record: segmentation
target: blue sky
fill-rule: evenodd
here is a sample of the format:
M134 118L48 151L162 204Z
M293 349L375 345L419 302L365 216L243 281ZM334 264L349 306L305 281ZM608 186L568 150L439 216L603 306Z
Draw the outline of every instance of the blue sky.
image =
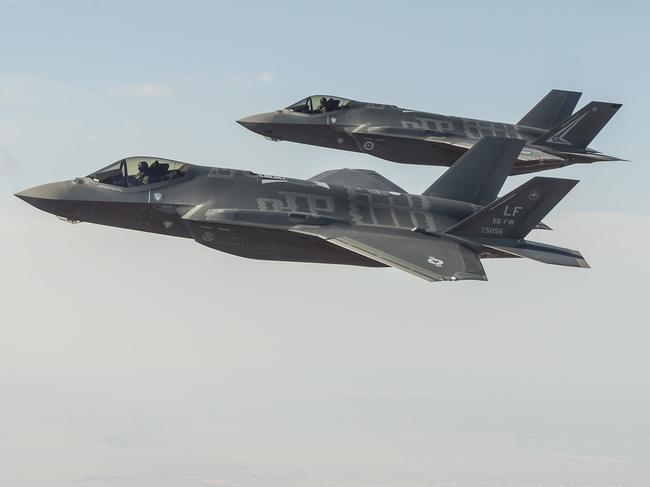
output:
M582 209L647 212L650 207L634 195L643 193L648 170L644 163L644 136L649 68L645 60L648 41L644 8L631 3L547 2L535 6L516 3L470 3L460 8L452 3L304 2L272 4L249 2L188 2L181 7L173 2L3 2L0 21L3 87L0 97L2 132L0 141L27 172L38 166L44 179L85 173L109 161L131 154L170 155L192 160L307 177L326 166L351 164L385 171L399 183L420 191L442 171L435 168L405 168L362 157L282 144L271 145L242 130L233 122L242 116L281 107L311 93L327 93L443 113L515 122L552 87L584 91L582 102L601 100L623 103L623 108L593 144L596 148L634 161L630 164L621 163L565 169L554 174L588 180L590 198L567 202Z
M647 353L647 242L650 237L649 168L646 158L650 82L648 8L645 2L318 2L0 1L0 214L3 218L0 330L0 459L0 484L26 487L88 484L94 486L345 486L642 487L650 481L650 360ZM127 155L149 155L305 178L332 167L372 168L413 192L423 191L444 169L399 165L362 155L265 140L234 123L244 116L285 106L308 95L324 93L441 113L515 122L551 88L583 91L582 104L595 100L622 103L623 107L593 143L594 148L632 161L563 168L545 174L582 180L545 221L556 230L534 235L538 240L582 250L593 269L566 269L522 261L486 262L489 283L428 284L396 271L250 261L210 251L191 242L91 225L64 225L11 196L26 187L86 174ZM529 178L521 175L506 183L509 188Z

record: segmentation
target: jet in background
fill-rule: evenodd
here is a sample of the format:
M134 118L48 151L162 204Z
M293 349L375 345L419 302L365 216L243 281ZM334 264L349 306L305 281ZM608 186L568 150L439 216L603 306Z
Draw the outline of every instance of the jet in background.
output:
M306 180L264 175L248 171L198 166L159 158L133 157L121 160L85 177L31 188L15 195L34 206L70 222L82 221L192 239L205 246L235 255L257 259L345 264L375 267L391 266L430 281L487 280L481 258L523 257L546 263L588 268L580 252L524 240L533 228L548 228L540 222L578 181L544 177L535 177L501 198L497 196L524 145L524 140L486 137L465 154L421 195L410 194L374 171L344 169L325 172Z
M311 96L280 110L250 116L237 121L243 126L272 140L283 140L368 154L394 162L425 165L449 166L483 137L487 136L511 138L526 141L511 174L522 174L566 166L571 164L622 160L587 147L622 105L613 103L591 102L573 114L581 93L572 91L552 90L516 124L479 120L404 109L391 105L362 102L331 96Z

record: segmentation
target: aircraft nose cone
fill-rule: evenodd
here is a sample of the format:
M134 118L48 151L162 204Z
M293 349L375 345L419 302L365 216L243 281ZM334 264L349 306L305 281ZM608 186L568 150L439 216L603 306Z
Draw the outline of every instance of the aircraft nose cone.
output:
M38 186L33 188L27 189L17 193L15 193L15 196L28 203L34 205L34 202L39 199L40 195L38 191L37 192Z
M263 122L262 118L258 115L254 115L246 117L245 117L236 121L236 122L246 128L251 129L257 125L258 125Z
M18 193L15 193L15 196L19 198L24 201L29 202L30 195L28 190L23 191Z
M27 189L15 194L15 196L37 208L50 213L60 206L59 203L65 200L67 189L67 183L61 182L51 183Z
M246 117L236 121L236 123L237 123L250 130L252 130L256 123L253 119L255 117Z
M237 120L237 123L254 132L266 136L273 135L274 123L274 113L263 113L250 116Z
M50 183L30 188L16 194L14 195L24 200L31 199L60 199L65 195L65 191L67 184L63 182L58 182L54 183Z

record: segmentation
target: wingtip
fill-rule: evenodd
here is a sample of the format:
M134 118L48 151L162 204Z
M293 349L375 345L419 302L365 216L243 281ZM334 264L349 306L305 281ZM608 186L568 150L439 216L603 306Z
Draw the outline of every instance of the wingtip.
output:
M542 222L540 222L533 228L536 229L541 230L545 230L552 231L553 229L549 226Z
M603 155L603 159L599 161L608 162L632 162L632 161L628 159L620 158L616 156ZM597 162L600 160L595 160Z
M584 268L592 268L580 252L576 251L575 252L575 257L577 265L577 267Z
M623 105L622 103L616 103L601 101L593 101L589 103L591 104L604 106L602 105L609 105L609 107L616 110L620 109Z

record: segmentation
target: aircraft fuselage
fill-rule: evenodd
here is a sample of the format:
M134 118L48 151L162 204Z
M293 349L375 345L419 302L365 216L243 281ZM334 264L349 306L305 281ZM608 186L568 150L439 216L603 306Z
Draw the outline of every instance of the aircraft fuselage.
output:
M414 228L434 234L443 231L476 211L480 207L465 202L396 192L347 187L319 182L263 175L241 170L191 166L182 180L165 181L144 186L123 187L102 183L88 177L43 185L24 191L17 196L38 208L71 222L86 222L194 239L203 245L232 254L259 259L337 263L359 265L382 266L377 262L346 251L321 239L287 231L288 227L298 224L309 224L310 218L320 218L324 221L372 229L410 232ZM222 218L228 212L251 219L251 225L237 221L230 224ZM196 213L202 215L200 221L192 218Z
M345 107L329 112L296 112L290 108L249 116L237 122L252 131L274 140L283 140L329 148L364 153L394 162L413 164L450 166L466 151L485 136L526 140L526 144L512 170L513 175L560 167L574 163L616 159L589 149L582 150L568 147L564 150L534 144L546 131L534 127L438 114L400 108L396 106L350 101Z

